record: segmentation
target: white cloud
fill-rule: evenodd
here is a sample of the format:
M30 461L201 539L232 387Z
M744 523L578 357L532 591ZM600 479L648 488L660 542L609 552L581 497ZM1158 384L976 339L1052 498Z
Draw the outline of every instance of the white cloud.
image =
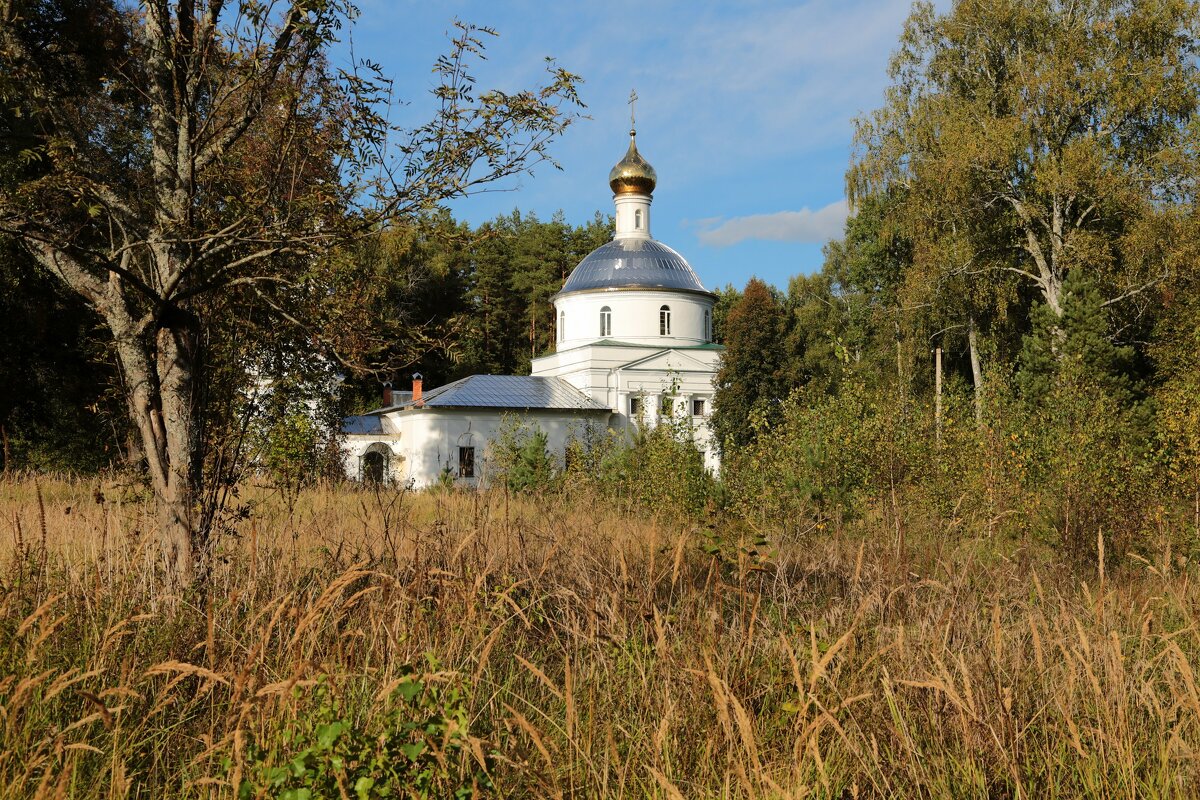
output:
M798 211L789 211L734 217L697 232L697 236L703 244L718 247L727 247L746 240L761 240L822 243L841 236L848 213L847 201L842 199L815 211L806 207Z

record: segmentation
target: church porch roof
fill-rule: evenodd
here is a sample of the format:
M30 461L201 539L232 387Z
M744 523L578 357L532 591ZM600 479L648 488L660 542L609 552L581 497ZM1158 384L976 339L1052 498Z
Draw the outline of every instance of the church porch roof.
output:
M607 407L596 402L567 381L553 377L490 375L473 375L431 390L425 393L420 407L427 408L478 408L524 410L538 409L553 410L610 411ZM411 402L405 408L414 408Z

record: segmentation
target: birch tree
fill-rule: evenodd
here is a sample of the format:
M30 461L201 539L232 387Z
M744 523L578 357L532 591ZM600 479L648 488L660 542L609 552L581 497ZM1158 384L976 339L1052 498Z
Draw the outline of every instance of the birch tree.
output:
M0 183L0 234L14 237L38 262L96 310L110 334L155 498L164 564L173 582L191 583L209 536L197 507L204 485L198 425L207 367L203 347L213 313L235 320L252 309L269 308L280 324L307 325L296 298L319 294L311 266L334 245L549 160L546 146L574 120L577 77L549 63L546 84L521 93L477 92L470 68L492 31L457 25L448 52L435 65L435 110L429 123L405 131L387 123L392 86L369 61L344 72L331 68L326 54L357 10L346 0L189 0L125 3L0 0L0 91L25 140L19 159L29 167L19 180ZM104 42L103 64L82 65L76 42Z
M914 258L935 275L958 277L984 305L998 297L1001 276L1014 277L1058 319L1062 319L1064 282L1070 272L1082 269L1103 292L1103 306L1148 304L1151 290L1167 277L1167 258L1138 242L1150 220L1193 192L1190 167L1200 74L1197 69L1199 8L1192 0L962 0L941 15L928 2L915 5L890 69L892 81L883 107L858 122L855 156L848 176L849 192L856 199L898 188L907 200L901 212L914 243ZM974 332L978 316L967 308L963 325Z

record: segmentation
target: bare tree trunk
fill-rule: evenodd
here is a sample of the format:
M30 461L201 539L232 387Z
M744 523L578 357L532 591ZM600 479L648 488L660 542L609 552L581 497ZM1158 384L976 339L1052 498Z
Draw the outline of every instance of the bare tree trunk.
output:
M164 490L158 500L165 563L175 579L184 584L190 584L194 574L195 557L199 548L195 526L195 506L198 471L193 459L199 451L196 440L195 420L193 402L194 352L189 331L185 328L159 330L158 338L158 354L161 401L168 466Z
M968 338L970 358L974 388L973 396L974 402L975 419L978 427L983 428L983 378L979 354L976 327L973 315L969 319L968 330Z
M192 466L195 434L191 392L194 374L190 348L177 346L181 332L162 329L154 340L135 331L131 322L118 309L108 308L106 316L115 335L117 354L128 390L127 399L131 418L140 438L154 495L162 555L172 583L182 586L191 585L195 572L195 552L194 507L196 478Z
M942 347L939 345L935 350L935 434L937 443L941 444L942 423Z

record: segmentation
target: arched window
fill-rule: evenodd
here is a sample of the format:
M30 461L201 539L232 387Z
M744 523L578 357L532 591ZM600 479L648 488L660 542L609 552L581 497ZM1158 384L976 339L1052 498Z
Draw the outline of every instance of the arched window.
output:
M660 309L660 335L667 336L671 334L671 311L669 305L663 305Z
M642 214L642 210L636 208L635 213L635 230L641 230L643 226L642 220L643 216Z
M565 336L565 311L560 311L558 322L558 342L564 340Z
M706 310L704 312L704 317L703 336L706 342L707 341L711 340L710 317L710 311Z
M607 306L603 306L600 311L600 336L604 337L611 336L611 309Z
M368 447L361 457L360 475L363 482L371 484L381 484L390 481L390 449L384 443L374 443Z

